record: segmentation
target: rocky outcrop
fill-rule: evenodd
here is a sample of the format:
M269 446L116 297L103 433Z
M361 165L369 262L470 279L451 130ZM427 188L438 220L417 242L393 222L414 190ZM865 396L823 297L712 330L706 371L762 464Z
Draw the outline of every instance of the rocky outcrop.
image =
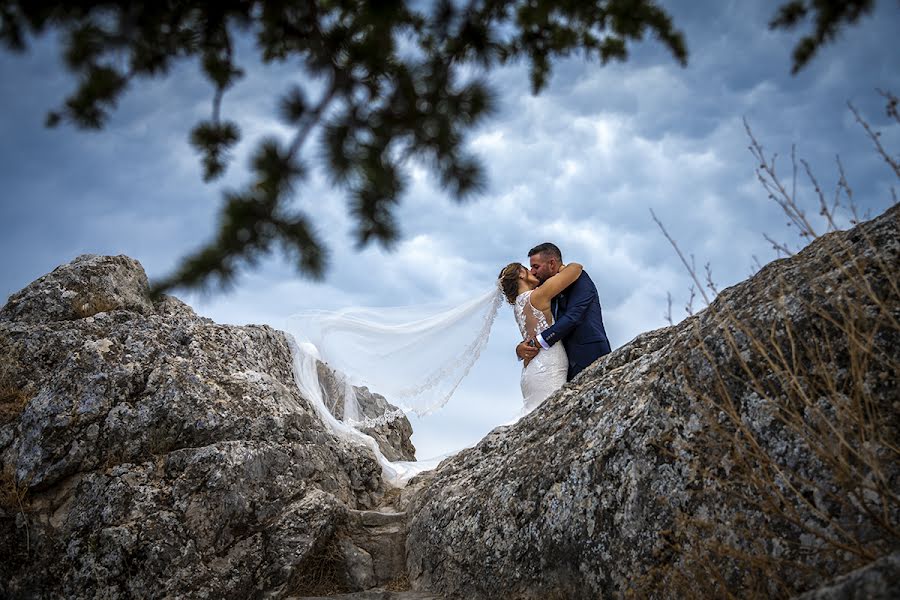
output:
M900 345L900 206L850 231L825 235L795 257L774 262L747 281L723 291L708 309L676 326L647 333L595 363L519 423L495 430L476 446L443 463L412 501L407 550L409 574L415 584L451 598L605 598L627 594L662 597L722 597L726 591L745 596L784 596L813 588L834 576L898 549L900 473L896 442L900 437L900 392L898 352Z
M277 597L306 589L311 566L325 547L333 547L358 511L375 508L385 495L380 469L371 452L333 437L294 385L291 354L283 334L265 326L223 326L196 315L188 306L169 296L154 304L147 295L147 279L137 261L124 257L80 256L14 295L0 313L0 592L0 597L51 598L201 597L220 598Z
M10 297L0 312L0 320L24 323L39 323L74 320L88 317L98 313L118 309L140 314L151 314L155 312L147 293L148 281L143 269L137 261L125 256L105 257L101 260L92 255L81 255L70 263L59 267Z
M837 598L896 591L900 484L900 381L900 206L843 234L829 234L793 258L772 263L751 279L722 292L709 309L675 326L647 333L597 362L515 425L504 426L400 491L386 489L373 454L333 436L294 383L290 349L283 334L264 326L219 326L172 297L151 301L141 266L126 257L80 256L12 296L0 316L0 597L21 598L319 598L505 598L704 597L789 597L832 581L810 597ZM373 432L387 456L405 458L413 451L403 422ZM336 414L341 380L322 364L319 378ZM384 411L385 399L362 387L353 391L371 417Z

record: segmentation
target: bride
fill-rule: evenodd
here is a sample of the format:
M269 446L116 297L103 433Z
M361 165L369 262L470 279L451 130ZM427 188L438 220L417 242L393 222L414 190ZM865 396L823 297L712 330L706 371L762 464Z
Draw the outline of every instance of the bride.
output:
M524 340L533 340L554 322L551 306L552 299L577 280L584 268L576 262L564 265L557 274L547 279L543 284L525 267L519 263L510 263L499 274L499 285L506 299L514 308L515 318ZM567 380L568 358L563 344L556 344L547 349L541 350L532 360L525 359L521 379L521 388L524 400L525 412L529 412L538 406L553 392L562 386Z
M377 457L387 482L401 487L414 475L435 467L446 455L426 461L390 461L384 456L375 440L359 430L383 425L405 414L427 415L444 406L478 359L488 340L494 320L504 297L523 300L515 312L523 337L541 332L554 321L550 308L551 299L577 278L582 266L571 263L537 289L538 281L521 263L506 268L508 282L502 277L482 294L468 301L446 306L415 306L369 309L356 307L329 311L307 311L290 317L283 327L288 336L294 363L294 379L301 393L314 407L322 419L337 436L368 446ZM541 352L524 367L522 382L526 412L532 409L566 381L566 353L561 343ZM319 376L322 363L345 378L342 410L334 410L335 398L326 398ZM392 405L382 414L374 416L359 404L353 386L364 386L387 399Z

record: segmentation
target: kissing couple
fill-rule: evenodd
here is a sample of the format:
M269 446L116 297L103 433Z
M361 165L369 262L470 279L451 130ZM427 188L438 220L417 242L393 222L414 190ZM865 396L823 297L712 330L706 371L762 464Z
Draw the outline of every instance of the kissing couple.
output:
M610 344L603 324L601 307L596 286L580 263L563 264L561 250L555 245L547 241L529 250L530 269L519 263L510 263L499 273L498 284L508 303L513 306L515 318L523 339L516 347L516 355L524 362L520 383L526 412L530 412L554 392L601 356L611 353Z
M597 288L579 263L564 264L558 246L547 242L530 250L530 269L517 262L502 269L499 278L474 297L438 306L431 304L384 308L347 307L341 309L305 310L288 318L283 327L288 336L294 364L294 377L302 396L313 405L335 435L369 446L380 463L386 481L399 486L417 473L437 465L440 456L428 461L391 461L384 456L373 438L363 431L390 425L393 420L410 413L423 417L434 413L446 404L486 347L495 318L504 299L512 305L523 340L515 349L523 364L521 383L525 413L532 410L599 357L611 351L604 327ZM341 398L326 398L325 389L342 388ZM338 380L340 385L328 385L321 380L323 376Z

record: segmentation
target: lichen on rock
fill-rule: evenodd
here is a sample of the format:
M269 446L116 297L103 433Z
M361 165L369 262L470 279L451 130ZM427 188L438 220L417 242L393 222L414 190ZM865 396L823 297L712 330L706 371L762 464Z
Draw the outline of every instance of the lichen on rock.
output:
M773 262L749 280L723 291L707 309L675 326L645 333L598 361L516 424L497 428L477 444L411 481L403 491L386 489L374 454L333 434L295 384L291 352L285 335L266 326L218 325L171 296L151 302L143 269L127 257L81 256L13 295L0 316L0 596L37 598L288 597L295 594L346 591L391 584L439 593L445 598L552 598L778 596L809 592L811 598L849 597L872 590L886 598L896 590L900 485L900 381L900 283L900 206L876 219L817 240L793 258ZM408 423L400 420L372 434L391 459L411 456ZM343 380L320 363L320 379L332 413L340 417ZM364 413L382 414L388 401L372 391L355 388Z
M900 457L898 451L900 312L900 207L895 206L873 221L820 238L795 257L773 262L747 281L723 291L709 308L677 325L646 333L595 363L515 425L496 429L477 445L444 462L411 501L407 561L413 583L451 598L604 598L632 594L642 597L720 597L738 591L745 597L785 596L813 588L830 578L897 550L900 519Z
M0 512L0 597L200 597L239 598L286 593L307 552L340 529L350 510L374 507L385 493L379 465L370 452L333 436L294 384L291 351L283 334L266 326L224 326L196 315L188 306L170 296L153 303L147 294L147 279L138 262L126 257L81 256L14 294L0 312L0 351L7 388L0 425L0 463L4 490Z

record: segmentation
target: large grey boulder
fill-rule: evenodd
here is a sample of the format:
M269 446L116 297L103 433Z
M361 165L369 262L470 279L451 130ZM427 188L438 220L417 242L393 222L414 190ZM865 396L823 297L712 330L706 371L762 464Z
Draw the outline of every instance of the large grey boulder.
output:
M896 442L900 437L900 285L900 209L897 205L878 218L848 231L825 235L795 257L774 262L747 281L723 291L708 309L676 326L647 333L595 363L515 425L496 429L477 445L444 462L434 474L414 483L422 488L409 505L408 568L413 584L451 598L608 598L630 594L654 597L786 596L814 588L827 580L898 549L900 465Z
M0 597L7 598L225 598L278 597L300 590L314 559L346 525L351 511L374 508L385 494L380 468L370 452L332 436L294 383L290 350L283 334L265 326L223 326L196 315L188 306L169 296L154 304L147 295L147 279L138 263L125 257L83 256L45 276L13 296L0 313Z

